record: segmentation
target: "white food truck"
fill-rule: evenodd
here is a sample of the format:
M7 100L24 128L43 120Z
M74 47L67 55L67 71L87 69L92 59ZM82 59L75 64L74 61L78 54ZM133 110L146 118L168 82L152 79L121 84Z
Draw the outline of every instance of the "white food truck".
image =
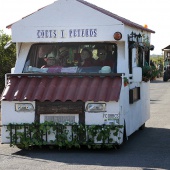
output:
M121 145L132 133L145 126L145 122L150 118L150 103L149 82L142 81L142 69L145 63L150 63L150 43L151 33L155 33L153 30L149 29L94 5L83 0L59 0L31 14L8 26L12 31L12 42L16 44L16 62L15 67L11 69L11 73L6 74L6 84L1 97L1 115L2 113L1 143L7 143L21 147L26 147L34 145L55 145L68 147L85 145L92 146L104 146Z

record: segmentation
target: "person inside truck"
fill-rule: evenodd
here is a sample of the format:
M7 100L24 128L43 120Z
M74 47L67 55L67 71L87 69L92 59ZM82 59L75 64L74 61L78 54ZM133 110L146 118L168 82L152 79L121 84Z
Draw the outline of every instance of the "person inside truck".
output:
M59 49L58 56L57 57L60 63L60 66L67 67L68 65L67 61L69 57L69 49L66 47L60 47Z
M80 54L80 58L78 60L78 65L81 67L88 67L93 66L93 63L94 59L92 57L92 52L87 48L83 48Z
M95 65L98 66L110 66L112 69L114 66L114 59L111 53L110 55L108 51L108 54L107 51L103 48L99 48L97 52L98 59L96 60L95 61Z
M56 56L54 52L52 52L48 54L44 59L46 61L46 65L44 65L40 68L48 68L51 67L49 68L55 67L60 65L60 63L57 59L56 61Z

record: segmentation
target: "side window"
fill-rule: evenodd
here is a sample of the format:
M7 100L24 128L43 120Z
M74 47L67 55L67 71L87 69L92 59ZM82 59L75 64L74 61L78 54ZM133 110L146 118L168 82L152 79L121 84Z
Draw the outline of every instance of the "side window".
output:
M31 47L27 57L23 72L28 72L28 70L29 66L37 68L41 68L42 66L46 64L46 57L55 47L56 46L46 45L38 45L36 44Z

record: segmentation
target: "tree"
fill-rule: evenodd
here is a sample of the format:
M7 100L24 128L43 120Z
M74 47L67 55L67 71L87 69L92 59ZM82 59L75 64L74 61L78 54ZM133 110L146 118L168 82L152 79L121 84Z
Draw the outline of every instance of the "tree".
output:
M11 40L11 36L4 33L3 30L0 30L0 94L1 94L4 88L5 84L5 75L6 73L10 73L11 72L11 68L15 66L16 56L16 49L15 44L13 44L9 47L6 49L4 49L4 47L7 43L8 42Z

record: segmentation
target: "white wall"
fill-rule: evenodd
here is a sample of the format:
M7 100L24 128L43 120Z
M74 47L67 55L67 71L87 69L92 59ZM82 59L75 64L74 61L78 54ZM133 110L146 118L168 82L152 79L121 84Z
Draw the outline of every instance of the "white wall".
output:
M125 43L123 42L117 42L117 73L127 73L128 71L128 63L127 65L128 61L128 58L127 51L125 51Z
M120 98L120 108L122 105L123 114L125 119L126 125L126 132L127 136L131 135L134 131L138 130L140 126L144 124L150 117L150 82L142 82L138 83L134 83L128 86L124 87L122 87ZM132 89L136 87L140 87L141 89L141 99L137 101L132 104L129 104L129 89Z
M10 123L19 123L17 124L24 123L30 123L34 122L35 114L35 112L34 111L28 112L19 112L15 111L15 103L31 103L34 107L35 109L35 102L26 102L10 101L12 102L8 101L1 101L1 121L2 125L8 125ZM1 142L4 143L9 143L9 139L5 138L8 136L9 136L9 132L6 132L6 126L4 126L2 127L1 138Z
M106 103L106 112L99 112L95 113L85 112L85 123L88 125L97 124L95 125L99 124L100 124L100 125L105 123L104 120L105 119L104 114L108 113L107 114L119 113L120 112L119 108L120 110L119 106L119 102L109 101L111 102L105 102L100 101L100 103ZM92 102L87 102L86 105L86 107L88 103L94 103Z
M121 32L123 37L122 40L123 40L127 37L124 37L124 25L119 21L87 6L83 4L73 0L70 1L64 0L58 1L32 14L17 22L12 25L12 41L15 42L71 42L69 41L75 42L75 41L79 42L86 41L86 42L91 41L113 41L113 34L118 31ZM92 38L90 37L75 37L71 38L69 35L69 29L70 30L79 29L97 29L97 36ZM49 34L44 38L37 38L38 30L42 31L43 30L49 32L49 30L56 31L57 37L53 38L49 38ZM64 38L61 38L61 30L65 31L64 32Z

